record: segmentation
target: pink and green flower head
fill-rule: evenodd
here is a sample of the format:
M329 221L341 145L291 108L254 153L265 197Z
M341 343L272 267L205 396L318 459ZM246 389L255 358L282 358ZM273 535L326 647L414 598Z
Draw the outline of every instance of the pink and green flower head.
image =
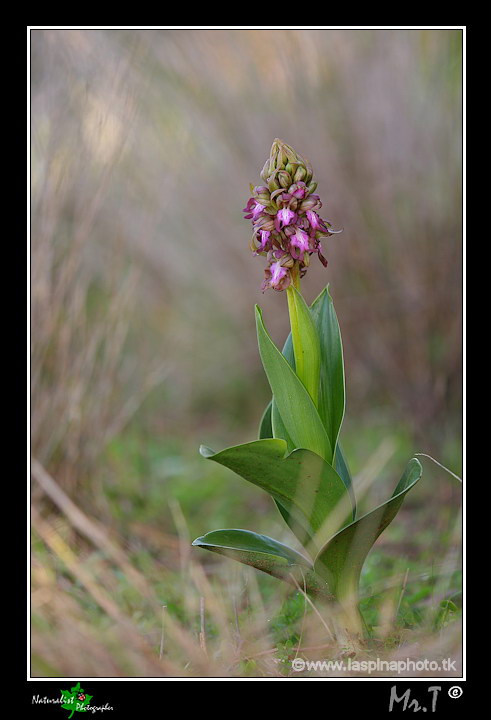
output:
M330 236L337 231L331 229L331 224L319 216L318 212L322 206L319 196L315 192L317 184L313 179L313 173L310 163L283 141L274 139L269 158L266 162L261 173L263 185L251 186L251 195L244 209L245 218L252 221L253 233L250 245L254 255L266 255L268 262L261 290L272 288L278 291L284 290L292 283L297 284L299 278L304 275L310 263L310 256L315 252L324 266L328 264L321 251L320 238Z

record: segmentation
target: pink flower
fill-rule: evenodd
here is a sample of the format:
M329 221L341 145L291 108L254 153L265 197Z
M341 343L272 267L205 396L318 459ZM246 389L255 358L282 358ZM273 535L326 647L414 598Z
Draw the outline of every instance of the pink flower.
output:
M250 198L246 206L243 210L245 214L245 219L249 219L256 220L257 218L262 212L266 206L260 203L254 198Z
M260 203L256 202L256 203L252 211L252 219L255 220L262 212L265 208L265 206Z
M246 206L243 210L244 214L246 212L245 219L249 219L252 218L252 210L253 206L256 202L257 201L253 198L249 198L249 199Z
M265 269L265 279L262 285L262 290L263 292L270 287L279 291L284 290L290 285L290 275L288 269L282 266L280 261L271 264L270 267Z
M297 227L295 234L290 240L291 255L296 259L303 258L303 254L309 251L309 238L308 234L304 231ZM294 247L299 249L298 255L293 249Z
M271 235L270 231L262 230L260 232L261 239L260 244L260 251L264 251L269 241L270 235Z
M323 233L328 233L330 232L327 227L324 220L320 218L318 214L311 210L307 210L306 214L309 221L310 225L314 231L319 231Z
M282 208L277 212L275 224L276 228L278 231L283 227L290 225L294 220L296 216L295 212L288 208Z
M295 189L290 188L291 193L295 198L300 199L304 199L308 193L307 188L303 182L299 182L296 186L291 186L295 188Z
M307 210L306 214L309 222L311 226L314 230L317 230L321 228L321 224L320 219L316 212L312 210Z

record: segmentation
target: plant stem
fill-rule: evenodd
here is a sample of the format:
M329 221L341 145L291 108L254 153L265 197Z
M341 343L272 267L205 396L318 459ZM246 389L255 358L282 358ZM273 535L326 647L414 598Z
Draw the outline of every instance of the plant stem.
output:
M307 390L315 405L317 406L318 400L320 372L320 353L319 338L309 310L298 289L300 282L298 272L292 276L293 283L286 289L291 330L291 334L295 363L295 372Z
M358 589L359 581L359 575L348 570L337 584L334 592L339 609L339 620L345 630L352 636L356 636L362 638L364 634L364 622L359 607L359 593Z
M345 631L352 637L356 637L362 639L364 635L364 623L360 612L356 603L355 604L343 605L339 604L339 613L338 615L339 621Z
M291 269L290 272L293 286L299 291L300 291L300 277L299 266L298 262L295 262L295 263Z
M294 292L292 287L289 287L286 292L287 298L290 324L293 348L294 352L296 371L297 374L303 381L304 377L304 367L301 336L300 331L298 312Z

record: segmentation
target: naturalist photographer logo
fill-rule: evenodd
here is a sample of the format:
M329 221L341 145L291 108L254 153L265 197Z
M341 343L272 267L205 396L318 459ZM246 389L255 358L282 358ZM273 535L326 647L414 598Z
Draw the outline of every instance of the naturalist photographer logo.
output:
M61 695L55 698L43 697L36 695L32 697L32 704L59 704L63 710L69 711L68 720L72 718L75 712L89 712L93 714L97 712L112 711L114 708L107 703L103 705L96 706L91 703L93 696L85 692L79 682L69 690L60 690Z

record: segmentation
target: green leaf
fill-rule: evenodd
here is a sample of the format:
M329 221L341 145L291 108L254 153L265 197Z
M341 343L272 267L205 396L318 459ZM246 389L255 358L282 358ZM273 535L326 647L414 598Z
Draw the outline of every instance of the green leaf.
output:
M336 397L338 401L338 414L340 425L344 411L344 376L341 338L332 300L326 287L311 306L310 311L319 336L332 343L333 348L329 351L320 344L321 369L321 391L319 399L319 412L327 430L332 424L327 420L330 416L328 409L329 405L336 406ZM266 408L261 424L259 438L280 437L287 441L290 452L293 448L293 443L281 421L278 408L272 410L275 404L273 399ZM356 502L350 470L339 441L336 448L334 467L342 479L350 495L352 504L352 519L356 518ZM283 347L282 354L295 372L296 369L292 338L291 332ZM334 399L329 402L328 384L331 377L337 378L337 390L333 391ZM275 433L271 423L271 419L273 412L275 416ZM332 371L337 365L338 371ZM339 369L339 360L342 365ZM280 511L284 517L281 506ZM326 332L330 328L331 333Z
M259 439L271 438L273 437L272 424L272 399L267 406L264 412L260 422L258 435Z
M295 448L295 444L288 433L280 415L278 407L273 396L271 403L271 437L284 439L287 443L288 452L292 452ZM284 346L282 354L295 372L295 364L292 337L290 332ZM283 511L279 508L281 513Z
M340 330L332 299L327 286L320 294L311 306L311 312L313 321L317 330L320 346L320 383L318 405L319 413L328 435L334 455L345 410L345 384L343 354Z
M287 449L289 453L296 449L295 444L291 438L283 422L277 404L273 397L271 409L272 431L272 437L282 439L287 443Z
M416 458L412 458L408 464L391 498L373 510L349 524L333 536L322 548L315 559L314 566L315 571L326 581L332 593L339 598L357 596L360 575L365 559L376 540L387 526L391 523L399 510L406 494L420 479L422 472L422 466Z
M350 496L352 504L352 519L356 519L356 498L354 492L351 473L348 465L340 442L338 440L335 456L335 468L342 480Z
M328 594L327 585L313 573L312 563L294 549L267 536L243 529L222 529L209 532L203 536L196 539L192 544L231 558L242 563L253 567L273 576L295 585L295 579L301 588L305 587L307 591L318 592Z
M283 425L280 429L281 420L276 405L272 399L266 408L260 423L259 434L259 439L265 439L277 437L285 440L287 444L287 451L291 452L293 450L291 441ZM285 522L293 529L294 520L290 517L290 513L283 506L279 501L273 498L275 504ZM304 537L306 533L301 527L297 527L293 532L298 537ZM276 422L276 432L279 433L274 436L272 426L272 415L274 411Z
M256 305L256 316L259 350L265 371L284 426L295 447L308 449L317 454L328 462L332 462L332 450L328 436L310 395L285 358L272 341L264 326L260 309Z
M319 337L309 309L302 295L294 286L290 285L287 290L287 295L295 363L296 374L304 385L316 406L318 402L320 371L320 348Z
M333 468L315 453L304 449L298 449L287 455L287 446L284 440L275 438L259 440L225 449L217 453L203 446L199 449L202 455L229 468L245 479L269 493L281 505L280 512L303 545L308 540L317 542L320 548L324 541L338 530L347 522L351 509L349 498L342 480Z
M286 440L288 452L292 452L294 448L292 441L285 429L273 398L265 409L260 423L259 432L259 439L273 438L274 437ZM287 509L277 500L273 499L282 517L292 530L297 537L304 537L305 533L300 526L294 529L294 521ZM283 354L294 369L294 364L293 347L290 333L283 349ZM273 430L273 413L275 418L275 433Z
M201 546L225 554L226 549L236 552L244 552L275 557L280 566L289 565L302 565L312 569L312 563L301 554L292 548L269 537L248 530L238 529L223 529L209 532L205 535L194 540L193 546Z
M273 398L266 408L261 419L259 429L259 439L276 438L284 439L287 444L288 452L294 451L295 447L284 426L276 404Z

